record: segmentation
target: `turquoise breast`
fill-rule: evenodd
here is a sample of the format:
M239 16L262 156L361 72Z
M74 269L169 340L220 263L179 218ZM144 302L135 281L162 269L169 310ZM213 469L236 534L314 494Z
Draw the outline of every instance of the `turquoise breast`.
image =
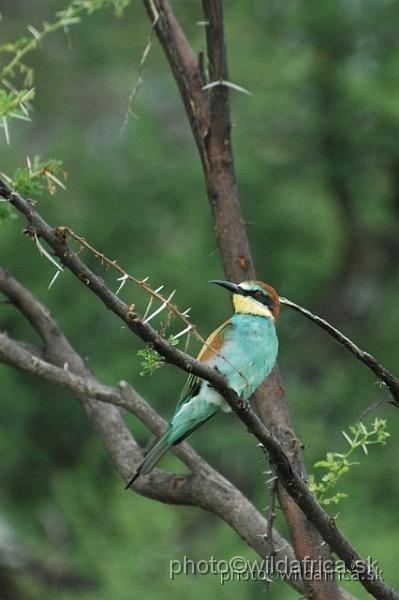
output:
M208 364L216 367L226 378L231 388L244 399L248 399L259 386L271 371L275 363L278 350L278 342L273 319L261 316L238 313L231 318L231 326L226 337L222 352L211 359Z

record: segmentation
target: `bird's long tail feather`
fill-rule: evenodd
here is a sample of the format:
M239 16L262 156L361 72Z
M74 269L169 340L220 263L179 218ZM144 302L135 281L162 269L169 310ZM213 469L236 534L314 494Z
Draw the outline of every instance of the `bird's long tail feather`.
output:
M133 477L126 486L127 490L139 476L148 474L170 447L179 443L215 414L219 410L219 406L214 403L202 400L195 400L193 405L193 399L180 406L170 422L168 427L164 434L147 455L137 470Z
M168 440L167 437L169 433L169 429L165 433L150 451L145 458L137 470L133 477L128 483L125 488L126 489L131 486L138 476L147 474L153 469L156 464L172 445Z

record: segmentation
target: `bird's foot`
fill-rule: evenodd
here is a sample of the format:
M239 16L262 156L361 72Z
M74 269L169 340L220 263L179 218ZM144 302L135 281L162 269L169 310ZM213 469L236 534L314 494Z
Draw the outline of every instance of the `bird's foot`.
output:
M222 375L224 374L220 371L220 370L215 364L213 367L213 368L216 372ZM215 389L215 388L212 383L208 382L207 383L207 387L211 389Z
M240 411L244 413L246 413L250 411L251 406L249 401L244 399L240 399L238 402L237 406Z

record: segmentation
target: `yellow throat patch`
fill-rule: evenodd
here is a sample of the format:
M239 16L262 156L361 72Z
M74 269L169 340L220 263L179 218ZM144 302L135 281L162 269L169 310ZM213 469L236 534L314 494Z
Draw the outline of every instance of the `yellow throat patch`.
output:
M248 314L261 316L274 319L273 315L268 307L264 305L262 305L250 296L243 296L239 294L233 294L233 302L236 313Z

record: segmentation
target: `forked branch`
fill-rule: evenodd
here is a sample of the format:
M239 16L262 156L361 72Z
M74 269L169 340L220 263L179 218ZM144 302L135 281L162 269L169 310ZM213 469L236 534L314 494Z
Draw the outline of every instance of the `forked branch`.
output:
M125 322L133 332L146 342L151 344L167 361L210 382L217 391L222 394L231 407L251 432L265 448L281 484L330 546L345 563L349 571L357 575L360 569L364 575L361 581L362 585L377 598L384 599L399 600L399 595L379 578L348 540L343 535L329 516L318 504L301 477L295 472L285 451L272 434L266 428L247 402L243 402L234 391L229 388L223 376L213 369L171 346L147 323L140 319L136 313L110 290L101 279L94 274L68 246L64 228L51 228L36 211L30 202L11 190L5 182L0 182L0 194L5 198L19 211L26 216L29 224L28 234L42 237L62 262L80 281L100 298L104 304Z

